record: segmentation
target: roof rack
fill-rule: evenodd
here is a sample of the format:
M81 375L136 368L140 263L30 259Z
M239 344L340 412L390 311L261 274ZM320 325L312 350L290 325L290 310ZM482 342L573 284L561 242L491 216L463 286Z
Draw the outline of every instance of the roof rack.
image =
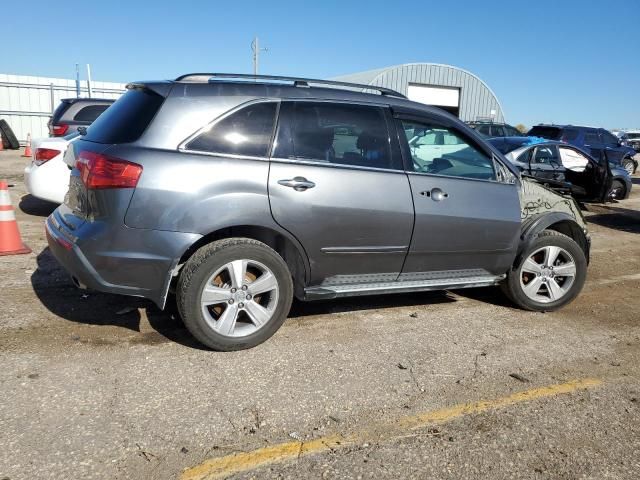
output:
M175 81L202 82L209 82L213 79L234 79L249 80L284 81L293 82L293 86L309 88L310 84L357 89L363 89L377 91L382 95L401 98L407 98L403 95L395 90L377 86L337 81L283 76L242 74L220 73L193 73L183 75L175 79Z

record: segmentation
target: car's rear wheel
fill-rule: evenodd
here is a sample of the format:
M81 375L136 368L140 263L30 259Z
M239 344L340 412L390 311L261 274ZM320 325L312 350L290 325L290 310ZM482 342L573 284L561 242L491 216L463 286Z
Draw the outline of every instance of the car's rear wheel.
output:
M251 348L270 338L280 327L287 317L293 297L293 288L290 271L281 256L268 246L255 240L243 238L233 238L217 241L202 247L188 260L182 270L178 281L176 294L178 309L186 326L198 341L215 350L227 351Z
M583 287L586 276L587 262L584 252L574 240L567 236L555 231L542 231L523 254L522 261L509 272L503 288L508 297L521 308L537 311L550 311L555 310L571 302L579 293Z
M630 174L628 175L633 175L635 169L635 165L634 161L630 158L627 158L623 159L622 164L623 168Z
M626 192L626 188L623 182L615 179L612 183L611 188L608 193L607 198L608 201L613 201L619 199L624 198Z

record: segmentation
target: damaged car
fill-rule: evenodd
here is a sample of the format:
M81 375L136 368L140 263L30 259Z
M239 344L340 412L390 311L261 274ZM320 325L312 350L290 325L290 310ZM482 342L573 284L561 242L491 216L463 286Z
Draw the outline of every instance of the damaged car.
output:
M578 204L529 179L472 129L446 111L411 101L398 92L383 87L301 78L231 74L185 74L172 81L136 82L72 145L75 161L65 202L46 219L49 249L81 288L148 298L161 308L174 301L188 330L208 348L227 351L253 347L273 336L287 318L293 298L311 300L499 285L518 308L550 312L574 301L585 283L591 242Z
M605 202L625 199L629 197L633 184L628 172L622 167L603 160L599 161L580 148L561 142L551 141L536 137L506 137L490 139L490 143L503 153L508 160L519 169L522 174L535 178L541 183L563 194L569 194L583 202Z

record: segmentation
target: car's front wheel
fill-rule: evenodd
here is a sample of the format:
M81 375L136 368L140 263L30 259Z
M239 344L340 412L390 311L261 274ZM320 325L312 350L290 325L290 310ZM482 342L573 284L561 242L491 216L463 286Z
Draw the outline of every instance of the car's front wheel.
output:
M584 252L574 240L567 236L555 231L546 230L540 233L523 254L520 264L511 269L503 286L504 291L511 300L523 309L538 311L550 311L558 309L571 302L580 292L585 282L587 266L587 262Z
M263 243L248 238L231 238L217 241L202 247L189 259L181 271L177 286L176 295L178 309L187 328L198 341L215 350L228 351L250 348L264 342L278 330L286 318L292 302L293 290L291 275L285 262L279 254Z

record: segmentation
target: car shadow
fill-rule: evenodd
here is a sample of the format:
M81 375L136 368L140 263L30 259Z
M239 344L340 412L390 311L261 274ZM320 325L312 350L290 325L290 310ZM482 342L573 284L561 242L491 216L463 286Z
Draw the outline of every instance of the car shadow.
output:
M604 205L592 206L588 210L594 214L586 217L587 222L609 228L629 233L640 233L640 211L623 208Z
M170 297L164 312L145 299L78 289L73 283L69 275L57 261L47 247L37 255L37 268L31 275L32 286L40 302L51 312L57 316L71 322L87 325L120 327L135 332L139 332L141 336L126 340L136 344L154 344L169 340L191 348L203 350L207 349L193 338L182 322L175 306L175 301ZM356 297L306 302L294 300L288 318L300 318L317 315L401 307L412 307L457 302L456 298L447 291L428 291L412 293ZM502 297L471 292L467 290L457 290L456 294L500 305L504 301ZM143 314L154 331L142 334L144 327ZM103 339L98 343L106 343Z
M53 256L47 246L37 257L37 268L31 276L32 287L41 303L51 312L57 316L77 324L104 326L116 326L136 332L140 332L140 336L134 338L130 343L143 344L153 344L162 343L163 338L191 348L204 350L206 348L195 340L184 326L175 308L175 302L168 302L168 308L162 311L148 300L137 298L78 289L72 282L68 274ZM154 332L142 332L146 327L143 314Z
M19 206L20 210L29 215L47 217L58 207L58 204L51 202L39 199L30 194L26 194L20 199Z

